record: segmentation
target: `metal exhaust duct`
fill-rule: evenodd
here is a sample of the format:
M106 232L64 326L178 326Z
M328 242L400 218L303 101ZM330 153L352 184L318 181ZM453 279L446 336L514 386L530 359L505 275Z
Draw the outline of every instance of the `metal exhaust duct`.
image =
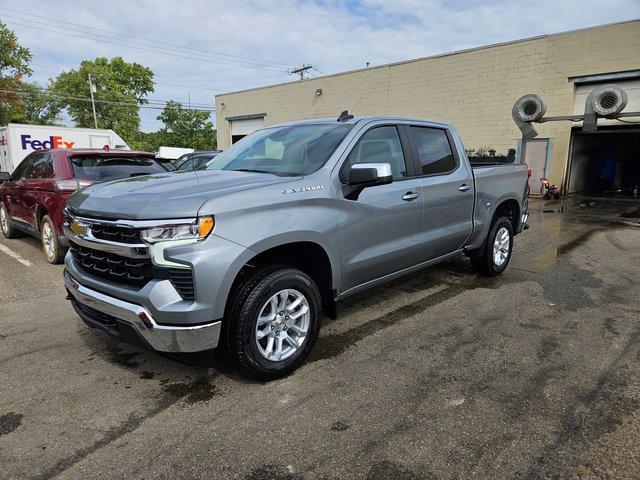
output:
M546 112L546 105L540 96L533 94L528 94L519 98L515 103L512 109L512 117L522 133L524 140L530 140L539 135L530 123L540 121Z
M593 90L586 99L585 110L583 125L583 131L588 132L594 132L597 128L597 117L614 117L622 111L626 107L628 100L628 96L625 90L614 84L599 87Z

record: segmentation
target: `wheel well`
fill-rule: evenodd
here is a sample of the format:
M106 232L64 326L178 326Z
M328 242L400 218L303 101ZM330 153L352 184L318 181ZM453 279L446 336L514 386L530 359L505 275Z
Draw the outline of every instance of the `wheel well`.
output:
M39 231L40 229L41 223L44 216L48 214L47 210L43 207L42 206L38 206L36 210L36 227Z
M505 216L509 218L512 224L514 232L516 233L520 218L520 211L518 203L516 200L511 199L503 202L496 208L494 215L494 219L500 217Z
M299 269L311 277L319 288L323 306L323 311L326 315L335 316L335 305L333 292L332 271L329 257L323 247L313 242L294 242L271 248L258 254L244 265L234 280L229 297L231 299L244 280L258 268L268 265L284 265Z

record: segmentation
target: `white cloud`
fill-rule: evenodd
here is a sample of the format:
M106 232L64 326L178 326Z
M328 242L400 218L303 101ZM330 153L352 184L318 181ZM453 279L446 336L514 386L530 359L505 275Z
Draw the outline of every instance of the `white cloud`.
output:
M426 0L363 0L356 2L293 0L235 1L186 0L170 2L158 0L136 1L119 0L82 2L57 0L53 9L49 0L4 0L0 18L16 31L22 43L33 50L35 78L41 82L63 68L73 68L84 58L121 55L130 61L136 61L153 68L159 84L151 97L165 99L174 98L186 103L189 92L192 102L212 104L214 92L223 92L294 79L285 73L286 69L308 62L325 74L363 67L367 61L373 65L482 45L640 17L640 2L636 0L609 0L605 9L600 1L545 0L533 2L497 0L483 2ZM81 33L69 31L64 35L46 30L77 27L61 22L69 22L208 51L213 53L192 52L188 55L200 60L192 60L144 50L155 50L162 45L145 45L132 39L117 45L71 36ZM143 129L156 128L156 110L143 113ZM12 10L56 18L60 22L18 14ZM163 84L188 85L212 90L168 86ZM247 65L265 61L262 68ZM94 35L107 33L94 30Z

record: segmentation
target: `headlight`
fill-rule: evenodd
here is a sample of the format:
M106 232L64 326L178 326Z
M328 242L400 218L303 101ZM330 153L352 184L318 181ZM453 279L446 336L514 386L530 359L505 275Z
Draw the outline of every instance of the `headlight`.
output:
M166 241L185 240L191 240L196 241L205 239L210 234L215 224L213 216L199 218L195 223L185 224L165 225L146 229L141 231L141 238L148 243L154 243Z

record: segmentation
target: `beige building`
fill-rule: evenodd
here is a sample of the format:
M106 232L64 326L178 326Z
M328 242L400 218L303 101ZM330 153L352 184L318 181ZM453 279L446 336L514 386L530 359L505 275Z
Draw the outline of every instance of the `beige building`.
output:
M337 116L344 109L355 115L395 115L451 121L456 125L468 150L491 149L498 155L519 154L521 134L511 117L512 106L519 97L527 93L538 93L547 103L547 115L565 115L583 112L586 95L596 86L615 82L627 91L630 100L624 111L640 111L640 19L626 22L543 36L287 83L223 94L216 96L218 139L219 147L224 148L243 136L261 127L301 119ZM552 122L535 125L540 136L527 147L527 161L534 170L533 179L544 176L572 191L593 191L598 188L611 189L617 179L640 176L640 125L613 121L600 121L597 134L582 135L578 124L567 122ZM603 186L599 176L603 168L610 185ZM634 117L626 121L640 121Z

